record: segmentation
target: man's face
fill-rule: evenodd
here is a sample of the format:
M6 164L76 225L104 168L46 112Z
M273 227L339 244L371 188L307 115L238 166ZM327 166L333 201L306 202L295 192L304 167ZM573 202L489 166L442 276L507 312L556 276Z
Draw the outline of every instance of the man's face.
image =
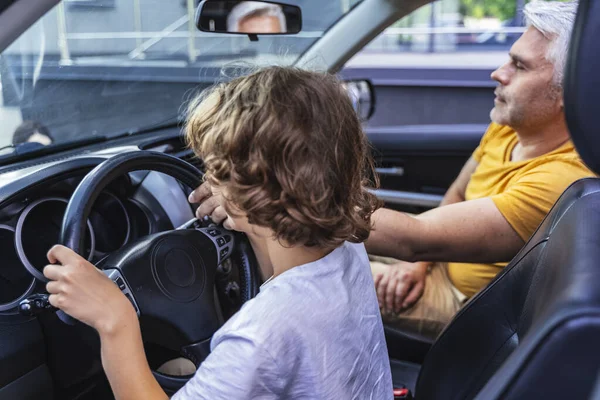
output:
M239 24L239 32L248 33L282 33L281 25L278 18L274 16L260 15L256 15L254 16L249 16L241 20Z
M552 121L562 113L562 90L554 83L554 65L546 59L549 42L537 29L530 27L511 48L509 61L492 73L491 77L499 84L495 92L495 105L490 114L491 120L502 125L507 125L517 130L524 127L537 127Z

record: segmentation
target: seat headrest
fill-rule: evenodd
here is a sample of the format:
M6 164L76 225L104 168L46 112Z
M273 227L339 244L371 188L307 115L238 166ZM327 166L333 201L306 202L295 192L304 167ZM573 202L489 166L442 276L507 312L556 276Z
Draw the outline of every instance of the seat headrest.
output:
M580 155L587 166L597 173L600 173L600 109L598 105L600 101L600 53L598 49L598 38L600 38L600 2L591 0L580 0L571 40L564 81L564 99L566 119L572 139Z

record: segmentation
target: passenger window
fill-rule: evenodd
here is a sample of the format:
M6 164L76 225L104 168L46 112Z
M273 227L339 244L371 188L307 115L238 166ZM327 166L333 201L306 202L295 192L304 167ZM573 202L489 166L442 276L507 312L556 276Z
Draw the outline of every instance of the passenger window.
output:
M381 58L373 55L390 55L389 61L398 67L395 54L413 54L420 57L406 58L406 64L428 63L421 57L428 53L446 54L450 63L456 63L456 57L462 53L479 54L486 52L506 52L524 30L522 13L521 11L525 4L525 0L441 0L424 6L396 22L386 29L350 61L350 65L358 61L362 64L368 64L367 59L372 59L374 63L385 63L385 57Z

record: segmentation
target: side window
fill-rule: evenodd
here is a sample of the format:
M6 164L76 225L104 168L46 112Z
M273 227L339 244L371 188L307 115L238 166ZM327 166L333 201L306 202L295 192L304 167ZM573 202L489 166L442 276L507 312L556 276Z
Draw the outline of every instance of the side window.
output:
M346 63L344 70L345 76L371 79L376 95L375 113L367 123L368 128L386 127L400 134L405 131L426 134L430 133L443 134L454 132L483 132L489 122L489 113L493 106L493 92L497 83L490 78L491 72L507 61L509 48L525 30L522 13L527 0L439 0L421 7L389 26Z
M375 39L363 49L361 53L429 53L506 51L524 30L521 11L527 0L442 0L433 2L418 9L386 29Z

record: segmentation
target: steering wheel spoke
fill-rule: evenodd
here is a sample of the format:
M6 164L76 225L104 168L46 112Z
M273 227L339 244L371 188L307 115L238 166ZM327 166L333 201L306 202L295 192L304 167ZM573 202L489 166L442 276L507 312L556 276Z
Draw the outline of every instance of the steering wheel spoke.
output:
M128 299L132 304L139 318L140 314L138 305L133 296L131 287L127 283L127 282L121 273L119 269L104 269L101 271L118 286L121 291Z

